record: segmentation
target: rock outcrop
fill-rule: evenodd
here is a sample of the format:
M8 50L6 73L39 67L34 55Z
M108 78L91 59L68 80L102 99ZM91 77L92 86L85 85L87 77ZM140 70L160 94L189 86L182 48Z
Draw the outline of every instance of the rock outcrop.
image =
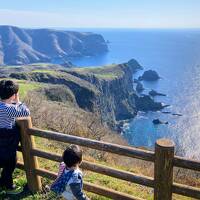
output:
M136 93L133 89L133 81L132 77L134 73L138 70L143 69L136 60L133 59L126 63L104 67L87 69L77 69L67 70L67 72L77 77L85 80L93 84L97 88L101 95L98 98L97 103L96 101L97 108L100 108L100 113L104 122L106 122L110 126L115 126L118 121L130 119L134 117L137 113L137 109L135 103L135 97Z
M151 97L160 96L166 96L166 94L160 93L154 90L151 90L149 93L149 95L153 96Z
M136 86L136 91L139 93L143 91L144 89L144 88L142 84L143 83L138 82Z
M157 118L157 119L152 120L153 124L157 125L162 124L170 124L168 122L164 122Z
M101 35L92 33L83 33L71 31L62 31L50 29L24 29L16 27L10 26L0 26L0 65L17 65L33 63L44 62L54 62L65 63L69 58L73 57L92 56L107 52L108 48L106 43L104 39Z
M149 71L145 71L142 76L139 77L139 80L142 81L142 80L149 81L155 81L159 79L160 79L160 78L157 72L153 70L147 70Z
M151 111L155 111L162 110L164 108L170 106L168 105L164 105L160 102L156 102L148 95L145 95L141 96L135 96L135 100L136 106L139 112L140 111L145 111L143 112Z

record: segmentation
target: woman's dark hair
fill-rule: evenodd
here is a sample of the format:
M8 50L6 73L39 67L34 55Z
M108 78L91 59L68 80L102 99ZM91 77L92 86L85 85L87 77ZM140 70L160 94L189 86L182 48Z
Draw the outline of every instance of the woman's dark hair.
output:
M64 151L63 156L63 160L67 167L69 167L69 168L77 164L80 164L82 161L82 150L78 147L80 146L75 145L71 145Z
M3 100L8 99L15 94L17 94L19 90L19 85L13 81L11 80L1 80L0 83L0 98Z

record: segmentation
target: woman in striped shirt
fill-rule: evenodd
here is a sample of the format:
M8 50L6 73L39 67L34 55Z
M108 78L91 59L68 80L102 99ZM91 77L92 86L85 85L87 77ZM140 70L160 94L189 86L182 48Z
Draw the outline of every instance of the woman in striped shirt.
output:
M6 189L8 194L15 194L19 192L18 188L14 187L12 175L14 170L16 166L16 151L20 140L20 136L18 128L16 126L16 118L21 117L30 116L30 111L26 106L20 102L18 93L19 87L16 83L10 80L2 80L0 83L0 168L3 168L1 175L0 182L0 187Z

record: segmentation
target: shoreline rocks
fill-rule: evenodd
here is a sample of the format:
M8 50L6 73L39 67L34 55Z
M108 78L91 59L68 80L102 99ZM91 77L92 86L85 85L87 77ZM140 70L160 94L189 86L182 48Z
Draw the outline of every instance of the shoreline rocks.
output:
M174 116L184 116L182 114L178 113L173 113L169 111L163 111L160 113L166 114L170 114Z
M168 96L166 94L160 93L154 90L151 90L149 93L149 95L153 97L158 96Z
M172 113L172 115L177 116L184 116L182 114L174 113Z
M171 112L169 111L163 111L160 113L167 114L171 114Z
M168 105L162 105L164 104L160 102L156 102L148 95L144 95L139 97L137 96L135 97L135 101L137 110L140 111L145 111L143 112L152 111L158 111L163 109L164 108L170 106Z
M164 122L157 118L157 119L152 120L152 122L154 125L165 124L170 124L168 122Z
M136 86L136 91L139 93L143 91L144 89L144 88L142 84L143 83L138 82Z
M133 59L131 59L126 63L124 64L126 64L131 67L131 66L137 66L137 68L135 67L135 71L133 73L137 71L138 70L143 70L143 67L136 61L138 60L136 60L132 58Z

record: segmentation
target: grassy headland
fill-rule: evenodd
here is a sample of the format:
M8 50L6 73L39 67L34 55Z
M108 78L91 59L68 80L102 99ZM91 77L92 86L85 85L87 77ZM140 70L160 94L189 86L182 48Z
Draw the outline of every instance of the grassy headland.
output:
M126 70L131 66L125 65L113 65L105 67L90 68L60 69L55 70L55 67L48 67L48 65L44 65L39 68L31 68L20 72L12 71L12 77L20 84L20 95L30 108L34 126L43 129L56 131L69 134L115 143L123 145L128 145L121 136L102 123L101 112L108 110L98 110L96 105L96 98L102 93L103 89L109 93L115 89L119 97L119 85L125 84L119 80L127 73ZM84 147L84 160L112 167L119 169L149 176L153 176L153 165L149 163L134 159L130 159L111 154L93 150ZM84 171L85 176L83 180L139 197L144 199L153 200L153 190L149 188L138 185L88 171ZM36 138L36 142L37 148L56 153L61 154L65 148L66 144L51 141L46 139ZM179 169L175 171L175 181L200 187L200 183L199 174L191 172L186 173ZM35 199L47 199L42 192L31 196L27 191L18 196L10 197L10 199L23 199L28 200ZM40 167L56 172L58 169L58 163L49 161L45 159L39 159ZM26 185L25 173L17 169L15 172L16 182L19 185ZM89 197L93 200L105 200L109 199L88 193ZM192 199L176 195L172 199L181 200ZM111 99L108 103L110 111L113 112L110 108L112 104L112 96L103 96ZM52 183L47 179L42 179L44 185ZM119 99L119 102L124 101L124 99ZM106 103L101 106L107 106ZM92 107L95 109L88 110ZM111 84L114 84L112 89ZM88 100L91 103L87 104ZM21 154L18 158L21 159ZM128 92L124 95L130 94Z

